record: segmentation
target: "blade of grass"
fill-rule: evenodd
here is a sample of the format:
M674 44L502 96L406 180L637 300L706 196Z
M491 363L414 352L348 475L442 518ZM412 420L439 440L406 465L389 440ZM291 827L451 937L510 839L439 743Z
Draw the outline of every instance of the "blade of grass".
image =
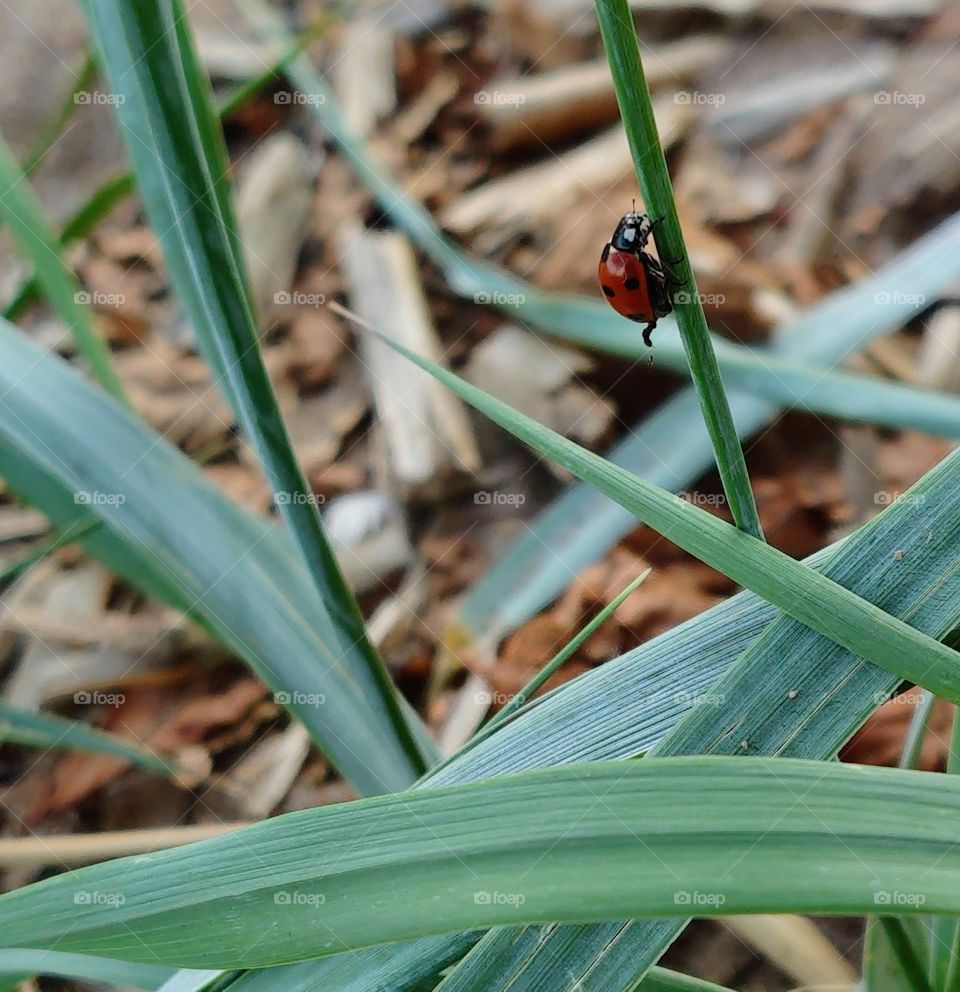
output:
M111 734L93 729L79 722L44 713L27 712L16 708L0 700L0 742L8 742L31 747L87 751L121 758L140 768L169 776L176 771L174 765L146 749L134 746Z
M114 368L108 347L95 327L89 312L83 304L79 284L61 259L56 238L49 226L29 183L6 144L0 136L0 218L6 223L18 248L33 264L37 279L55 310L68 327L79 352L88 364L91 372L104 389L121 401L126 402L122 386Z
M314 24L292 39L274 63L258 75L232 89L217 105L217 112L221 120L232 113L276 79L287 63L299 55L335 21L335 15L331 13L318 18ZM121 201L136 189L133 174L128 172L112 178L99 187L66 223L58 238L59 246L64 247L89 234L104 217ZM36 279L31 277L18 286L2 314L7 320L16 321L42 291Z
M925 969L900 919L890 916L878 916L877 921L888 942L902 973L913 992L935 992L927 977Z
M144 6L126 4L120 0L88 0L84 5L101 60L115 88L126 96L116 107L146 210L162 244L171 279L208 359L263 467L284 520L317 591L338 630L343 652L357 656L354 670L364 678L383 718L409 758L412 780L433 761L366 633L362 615L326 540L316 504L296 460L262 356L245 283L227 182L227 160L221 133L210 103L208 81L200 71L183 12L175 0Z
M39 974L94 983L107 983L115 985L151 990L159 988L171 975L171 969L145 964L135 964L83 955L47 950L40 951L15 949L0 951L0 989L11 992L22 984L24 980Z
M208 841L80 869L0 896L0 932L9 943L94 953L100 956L192 966L263 966L453 930L552 919L581 922L675 912L680 905L703 906L711 915L748 912L860 913L874 906L876 893L899 888L906 873L915 886L915 912L960 912L960 780L910 771L791 760L697 757L570 766L441 789L422 790L291 813ZM356 841L374 833L376 848Z
M459 760L465 753L485 740L527 703L534 695L583 645L649 575L652 570L648 568L633 580L572 638L487 722L483 728L468 741L466 745L450 758L432 768L430 774L434 774L454 760Z
M678 292L671 293L678 328L686 352L691 378L697 392L730 509L738 528L761 540L763 536L743 454L715 356L699 294L687 254L642 65L635 29L627 0L596 0L597 16L618 103L645 209L658 223L656 242L668 271L676 277Z
M834 582L745 533L739 532L718 518L626 472L522 414L469 383L375 331L368 330L531 448L597 487L636 515L637 519L740 584L756 592L799 621L882 668L923 685L955 701L960 697L960 655L888 614ZM345 314L337 303L330 306Z
M96 78L97 66L91 54L87 51L78 71L73 76L73 81L70 90L64 97L54 116L44 127L36 143L23 164L23 173L28 176L32 175L55 142L59 139L61 133L81 102L78 97L88 89Z

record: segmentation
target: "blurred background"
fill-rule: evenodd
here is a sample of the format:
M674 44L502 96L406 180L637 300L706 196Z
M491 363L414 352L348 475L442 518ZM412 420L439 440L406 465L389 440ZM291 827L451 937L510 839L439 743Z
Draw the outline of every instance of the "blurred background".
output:
M332 88L332 97L273 77L224 115L238 217L263 337L264 355L316 500L394 678L449 752L460 744L631 579L649 565L653 573L550 682L551 687L598 666L731 595L732 585L529 452L362 337L326 305L335 299L557 431L600 453L637 438L661 485L729 520L718 477L682 450L696 423L670 409L686 380L637 346L630 357L577 347L536 310L540 291L579 295L603 307L595 282L599 252L638 194L591 3L581 0L398 0L335 5L305 0L271 7L293 33L310 32L309 58ZM635 0L632 6L687 244L712 331L740 345L767 346L817 301L889 264L957 209L960 172L960 6L939 0ZM5 838L244 821L353 796L261 683L180 616L133 591L73 548L46 558L5 589L0 616L0 698L16 708L66 715L175 756L192 774L176 782L133 769L120 757L0 744L0 831ZM275 516L270 492L220 393L214 388L168 285L162 254L134 196L121 196L105 218L67 252L138 411L243 506ZM89 56L80 10L64 0L33 0L0 8L0 126L57 230L126 163L108 92ZM823 548L888 505L948 452L952 442L929 434L842 422L814 412L799 397L793 409L762 416L744 442L766 538L796 558ZM671 951L666 963L742 990L850 983L860 934L857 922L825 922L833 948L811 931L751 931L700 922ZM906 309L886 333L844 343L842 369L882 380L955 392L960 385L960 311L951 293L905 301L880 290L868 305ZM392 206L421 204L460 249L504 267L527 284L458 293L443 270L391 222L326 129L332 111L396 183ZM280 47L257 29L253 0L187 3L200 52L220 98L276 63ZM847 750L858 761L895 765L917 693L887 702ZM49 531L45 518L4 493L0 505L0 565L21 560ZM27 303L16 322L39 341L70 355L62 324L42 304ZM0 230L0 302L11 302L29 271ZM935 711L922 765L943 765L950 713ZM7 888L39 876L48 854L0 864ZM654 342L676 341L674 325L664 320ZM639 328L622 321L621 335L639 341Z

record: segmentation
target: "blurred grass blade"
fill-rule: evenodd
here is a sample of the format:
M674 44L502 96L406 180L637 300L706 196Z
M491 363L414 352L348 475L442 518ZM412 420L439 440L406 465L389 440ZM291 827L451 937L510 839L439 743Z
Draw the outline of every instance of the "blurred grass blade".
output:
M459 929L550 919L573 922L676 912L679 906L701 907L711 915L763 911L854 914L874 908L877 894L899 889L911 878L914 912L960 912L960 780L904 770L785 760L699 757L570 766L460 786L369 799L288 814L210 841L82 869L0 896L0 932L9 943L194 967L263 966ZM375 853L356 838L376 835ZM115 898L83 899L90 891Z
M597 17L621 116L645 210L658 225L654 240L670 281L670 295L689 368L733 519L739 528L759 539L763 536L744 456L722 381L692 269L690 265L643 68L633 19L627 0L595 0Z
M174 770L173 766L158 755L130 744L111 734L93 729L82 723L49 714L28 712L15 708L0 699L0 742L10 742L32 747L87 751L119 757L144 770L170 775Z
M94 82L97 72L97 66L91 54L86 52L78 71L72 73L72 85L61 101L53 117L44 125L33 149L28 155L23 165L23 173L28 176L32 175L53 146L60 138L64 129L82 102L80 97Z
M242 510L215 487L187 457L78 376L64 363L0 320L0 475L21 498L38 508L63 532L93 516L103 525L83 539L85 549L144 592L164 600L202 624L215 637L245 660L311 732L338 770L362 793L393 791L410 783L415 775L404 750L382 722L380 706L356 671L357 659L343 655L342 641L281 529Z
M89 234L114 206L135 190L135 182L132 173L124 173L106 181L76 211L63 227L58 239L60 246L64 247ZM273 64L261 73L231 90L217 105L217 112L221 118L227 116L276 79L286 63L298 55L327 28L334 18L332 13L318 18L316 23L294 38ZM40 293L40 288L35 278L29 278L18 286L2 315L15 322Z
M262 356L245 283L228 185L228 164L220 129L210 103L208 82L200 70L179 2L165 0L149 5L130 5L120 0L86 0L85 10L104 65L115 89L126 96L116 107L145 208L162 244L171 279L216 378L223 387L263 467L282 516L319 595L335 626L342 654L353 658L351 669L379 717L368 729L371 735L393 734L408 757L412 779L429 765L423 742L366 633L363 618L326 541L316 504L296 460Z
M60 257L58 244L29 183L4 141L0 136L0 217L8 227L19 251L33 264L36 278L59 317L66 323L78 350L87 363L92 374L105 389L117 398L125 401L123 389L114 369L109 350L96 328L90 311L86 308L79 284Z
M444 369L378 333L377 337L450 388L453 392L542 455L556 461L579 478L589 482L635 514L638 520L738 583L753 590L802 623L884 669L923 685L955 702L960 698L960 655L781 552L737 530L720 519L623 470L561 436ZM959 451L947 461L960 459Z
M135 964L85 955L48 950L13 949L0 951L0 989L6 992L20 986L25 979L38 975L42 975L94 983L106 983L119 986L152 990L160 988L171 975L171 969L148 964Z

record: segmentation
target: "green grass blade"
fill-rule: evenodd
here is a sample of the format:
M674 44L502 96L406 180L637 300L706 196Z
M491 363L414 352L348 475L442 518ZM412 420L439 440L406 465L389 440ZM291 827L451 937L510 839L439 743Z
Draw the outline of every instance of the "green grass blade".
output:
M158 755L147 750L127 743L114 735L93 729L82 723L43 713L36 713L20 710L0 700L0 741L47 749L62 749L88 751L122 758L137 767L157 773L169 775L175 771L174 766Z
M90 53L86 53L78 71L74 73L70 90L63 98L53 118L46 123L33 149L28 155L23 165L23 172L28 176L32 175L50 150L60 137L63 129L72 117L81 101L78 97L93 85L97 72L96 64Z
M910 877L915 912L960 912L960 780L917 772L814 762L699 757L572 766L443 789L421 790L285 815L214 840L88 867L0 897L0 931L11 944L91 952L100 956L193 966L262 966L459 929L550 919L578 922L661 914L689 904L711 915L744 912L861 913L875 906L877 894L901 890ZM375 848L357 838L377 836Z
M33 263L36 277L56 312L67 325L80 352L97 381L116 398L125 401L123 389L114 369L108 348L93 323L90 312L83 303L79 283L65 265L59 253L59 246L27 179L4 141L0 139L0 217L7 226L20 252Z
M554 432L437 365L427 361L385 337L379 338L450 388L457 395L539 453L556 461L582 480L589 482L635 514L637 519L740 584L751 589L800 622L886 670L913 681L955 701L960 695L960 655L888 614L834 582L713 516L625 471Z
M370 733L380 718L377 700L367 691L358 659L344 654L342 637L320 602L283 529L242 510L209 482L189 459L50 354L0 320L0 474L20 497L40 510L63 532L94 516L102 525L82 541L84 547L122 577L192 617L251 666L307 727L338 769L362 793L388 792L408 785L414 776L406 754L394 736Z
M633 19L627 0L596 0L597 16L624 128L626 133L645 210L658 222L655 241L668 270L677 278L677 290L671 297L692 380L699 398L704 419L714 449L715 459L734 520L740 529L762 540L762 531L739 438L725 392L694 276L689 261L643 70Z
M105 983L148 990L158 989L171 975L171 969L145 964L137 964L51 950L35 950L15 949L11 950L0 950L0 990L13 992L27 978L40 974L55 977L95 983Z
M354 668L380 712L379 725L370 732L394 735L407 755L413 779L428 766L421 739L366 632L361 613L327 543L317 509L294 454L262 357L245 283L227 181L227 161L221 133L209 100L209 83L201 73L179 4L169 0L146 6L125 4L122 0L91 0L85 5L93 35L114 88L126 98L116 107L145 207L163 247L171 279L207 357L261 463L293 540L319 595L339 631L343 652L355 656Z
M64 247L89 234L104 217L121 201L135 190L135 181L132 173L124 173L105 182L77 209L64 226L59 236L59 244ZM328 15L318 19L316 23L291 41L275 62L258 75L235 87L218 103L217 111L221 119L233 112L275 80L286 64L297 56L328 27L335 15ZM16 321L38 296L41 290L35 278L29 278L17 287L3 314L9 321Z

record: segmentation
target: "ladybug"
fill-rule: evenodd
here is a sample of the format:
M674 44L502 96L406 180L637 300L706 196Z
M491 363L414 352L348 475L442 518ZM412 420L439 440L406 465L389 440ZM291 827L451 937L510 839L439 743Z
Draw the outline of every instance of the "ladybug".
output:
M618 224L610 241L604 248L599 262L598 275L601 289L613 309L628 319L646 324L642 334L645 345L652 347L651 335L659 318L668 315L672 310L670 286L677 283L667 272L659 260L644 250L654 228L662 218L652 222L646 214L634 210L624 215Z

